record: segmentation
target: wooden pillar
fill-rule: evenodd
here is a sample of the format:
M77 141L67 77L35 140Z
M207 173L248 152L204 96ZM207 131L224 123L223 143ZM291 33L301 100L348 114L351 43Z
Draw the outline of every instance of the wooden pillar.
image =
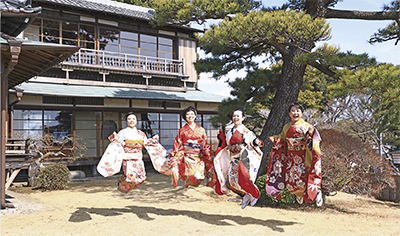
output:
M1 209L3 209L7 207L5 197L5 193L6 171L5 167L6 161L5 153L7 138L7 105L8 95L7 91L8 87L8 77L6 76L1 78L1 89L0 96L1 100L0 104L1 116L1 141L0 145L1 153L0 176L1 186Z
M1 136L0 147L1 151L0 172L0 204L1 209L9 207L10 208L15 207L11 204L6 204L5 193L6 171L5 167L6 163L6 159L5 154L7 138L7 128L8 100L8 75L14 70L14 66L18 63L19 56L21 49L22 41L14 40L8 40L9 47L11 56L10 61L6 69L2 59L1 66L1 81L0 96L1 100L0 105L1 116L0 123L1 126L0 131Z

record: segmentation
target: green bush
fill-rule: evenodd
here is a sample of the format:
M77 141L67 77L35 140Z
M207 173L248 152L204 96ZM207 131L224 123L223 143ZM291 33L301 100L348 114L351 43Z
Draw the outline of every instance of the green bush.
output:
M38 182L41 187L47 190L58 190L65 189L69 179L69 172L68 167L62 164L53 164L48 166L43 169L38 177Z
M265 181L266 175L264 175L259 177L258 177L256 181L256 185L258 188L260 192L260 196L259 200L267 205L271 205L277 203L284 203L289 204L294 203L296 202L295 197L295 195L288 192L289 191L285 188L281 195L281 200L278 200L273 198L268 195L267 194L265 188Z

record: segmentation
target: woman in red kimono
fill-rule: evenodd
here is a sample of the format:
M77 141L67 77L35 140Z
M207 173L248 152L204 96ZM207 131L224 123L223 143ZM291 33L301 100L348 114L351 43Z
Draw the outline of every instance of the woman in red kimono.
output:
M234 127L227 132L226 137L221 131L219 137L220 143L215 155L214 162L215 173L217 174L218 180L215 186L216 193L221 195L229 192L229 189L243 196L241 207L244 209L249 203L253 206L257 201L260 196L257 186L254 184L262 157L262 153L259 147L263 146L263 142L255 136L256 135L242 124L246 117L244 115L242 110L238 109L233 112L232 120ZM249 163L247 168L243 162Z
M173 187L176 187L179 179L185 182L185 187L192 186L196 187L205 179L207 179L207 186L212 187L215 183L213 175L212 152L210 145L207 145L207 137L204 128L196 124L195 121L197 115L197 111L192 105L183 110L182 115L187 123L179 130L174 142L174 147L170 154L170 166L171 170L174 174L172 181Z
M158 136L148 139L144 133L136 128L137 121L136 116L133 112L129 112L125 117L126 122L128 127L124 128L117 134L114 132L109 138L111 142L105 151L97 167L97 171L102 175L106 177L119 173L122 165L124 175L119 178L118 185L118 190L123 193L127 193L141 184L146 178L146 174L142 157L142 148L146 148L155 169L159 172L170 176L172 175L168 165L168 161L166 157L167 153L158 141Z
M322 177L321 176L321 170L320 151L319 144L321 140L318 131L311 125L302 119L304 108L300 103L292 103L289 108L289 115L292 120L284 126L281 134L269 137L269 140L274 143L266 180L266 193L272 197L279 199L282 192L286 186L289 192L296 195L296 199L299 204L316 201L317 205L321 206L323 202L320 189Z

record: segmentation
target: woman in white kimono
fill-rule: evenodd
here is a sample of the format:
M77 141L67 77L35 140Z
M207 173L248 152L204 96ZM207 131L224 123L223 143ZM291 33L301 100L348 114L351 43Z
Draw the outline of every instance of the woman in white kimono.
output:
M262 157L262 153L259 147L263 146L263 142L255 136L256 135L242 124L246 117L244 115L242 110L238 109L233 112L232 120L234 127L226 133L225 137L221 131L219 136L220 142L214 160L214 166L218 181L215 186L216 193L221 195L229 192L229 189L243 196L241 207L245 208L249 203L253 206L257 201L260 196L257 186L254 184ZM247 162L248 159L249 165L248 169L243 163L243 161Z
M137 120L136 116L133 112L129 112L125 117L126 122L128 127L124 128L117 134L114 132L109 138L111 142L105 151L97 167L97 171L106 178L119 172L122 165L124 175L119 178L118 183L118 190L123 193L127 193L141 184L146 178L146 174L142 157L142 147L146 148L155 169L159 172L170 176L170 173L166 159L166 155L167 153L163 146L158 142L158 136L148 139L147 138L144 133L136 128Z

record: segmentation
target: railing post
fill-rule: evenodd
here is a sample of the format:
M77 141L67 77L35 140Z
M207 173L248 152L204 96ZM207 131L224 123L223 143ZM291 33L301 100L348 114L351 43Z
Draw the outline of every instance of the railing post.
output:
M154 71L184 75L186 70L185 66L185 60L183 57L181 60L177 59L173 59L156 57L152 57L144 56L133 54L117 53L100 50L96 50L81 48L73 55L74 61L78 63L78 64L95 65L99 68L107 66L129 70L141 69L147 72L150 71ZM65 62L73 62L71 61L67 61L73 57L71 57Z
M185 75L185 58L182 58L182 74Z
M105 56L104 51L101 52L102 56L102 65L104 68L105 64Z

